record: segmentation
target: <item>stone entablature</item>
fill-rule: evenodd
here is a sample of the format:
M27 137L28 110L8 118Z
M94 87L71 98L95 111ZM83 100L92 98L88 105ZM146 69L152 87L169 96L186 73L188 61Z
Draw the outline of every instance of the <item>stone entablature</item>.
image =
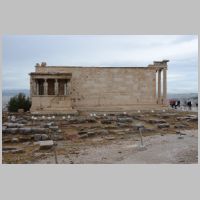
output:
M154 64L143 67L72 67L74 66L67 67L49 66L45 63L35 65L35 72L30 73L30 80L32 104L31 111L48 112L46 111L66 112L74 110L87 110L91 109L104 110L112 109L117 111L117 109L127 109L142 108L150 106L165 106L167 103L166 99L167 97L167 64L168 60L162 61L154 61ZM161 72L163 77L162 84L162 89L161 86Z

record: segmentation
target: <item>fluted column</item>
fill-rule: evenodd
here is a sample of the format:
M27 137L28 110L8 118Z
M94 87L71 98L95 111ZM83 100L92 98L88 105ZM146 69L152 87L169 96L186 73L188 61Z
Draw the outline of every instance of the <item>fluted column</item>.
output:
M55 88L55 95L58 95L58 81L59 80L55 79L55 86L54 84Z
M161 70L158 70L158 104L161 104Z
M166 104L167 96L167 70L165 67L163 70L163 104Z
M155 101L156 103L157 101L157 84L156 86L157 82L157 78L156 80L157 75L157 71L155 71L155 76L153 80L153 88L154 86L153 94Z
M45 79L44 82L44 95L48 95L48 86L47 79Z

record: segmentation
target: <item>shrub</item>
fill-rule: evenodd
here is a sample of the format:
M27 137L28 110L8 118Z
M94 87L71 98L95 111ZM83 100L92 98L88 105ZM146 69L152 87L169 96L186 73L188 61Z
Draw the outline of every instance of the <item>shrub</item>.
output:
M29 97L26 98L25 94L21 93L19 93L19 94L11 98L9 102L8 103L8 111L11 112L18 112L18 109L24 109L24 111L29 111L31 106L31 103Z

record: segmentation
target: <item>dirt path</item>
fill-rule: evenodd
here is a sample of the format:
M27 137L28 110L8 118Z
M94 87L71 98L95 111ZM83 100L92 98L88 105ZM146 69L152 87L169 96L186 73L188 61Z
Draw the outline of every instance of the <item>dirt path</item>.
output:
M163 136L159 135L149 136L144 137L145 149L140 147L140 140L136 139L128 139L115 141L115 139L108 144L104 144L95 146L80 148L78 152L72 154L62 155L58 155L58 160L59 164L63 163L80 164L95 164L99 163L110 164L114 163L129 164L151 164L174 163L198 163L198 130L186 130L181 132L186 134L180 139L178 135L168 134ZM55 163L54 156L48 156L46 159L38 160L34 163Z

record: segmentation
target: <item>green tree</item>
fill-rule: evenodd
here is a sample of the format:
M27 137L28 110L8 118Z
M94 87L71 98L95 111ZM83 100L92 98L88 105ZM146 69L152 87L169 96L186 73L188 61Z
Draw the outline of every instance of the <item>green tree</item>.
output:
M11 112L17 112L19 108L20 109L24 109L24 111L29 111L31 106L31 103L29 97L26 98L25 94L21 93L19 93L19 94L11 98L9 102L8 103L8 111Z

